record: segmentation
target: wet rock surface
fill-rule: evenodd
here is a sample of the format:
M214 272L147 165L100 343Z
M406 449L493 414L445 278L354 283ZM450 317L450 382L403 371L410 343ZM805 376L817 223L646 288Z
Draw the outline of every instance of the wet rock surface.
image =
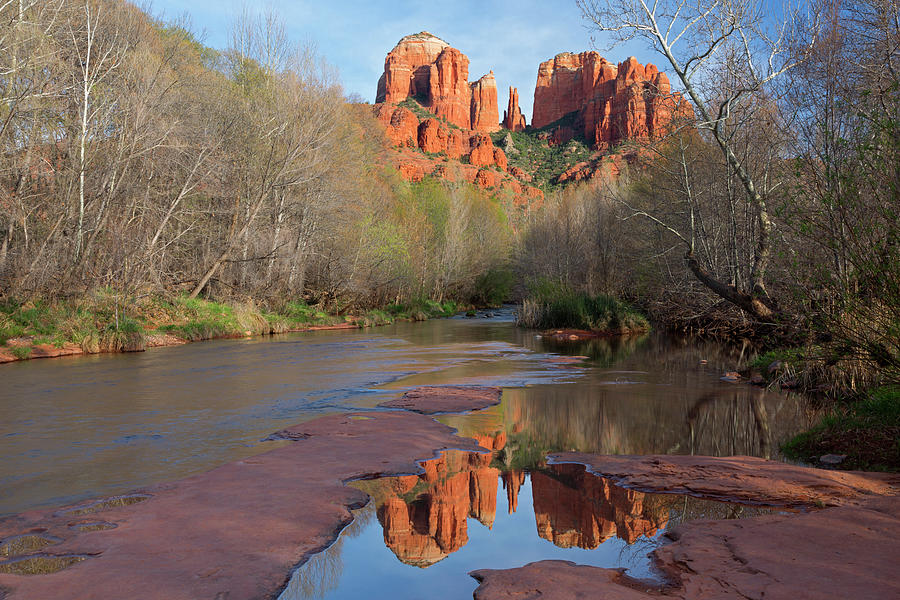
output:
M514 569L474 571L470 574L482 583L475 593L475 599L514 598L599 598L625 600L648 598L703 599L707 598L826 599L900 597L897 560L900 532L900 505L896 475L824 471L746 457L719 458L679 456L620 457L565 453L554 455L555 460L585 464L596 473L609 476L626 486L661 492L681 493L714 499L737 499L771 505L833 506L805 513L769 515L741 520L697 521L681 525L666 534L673 542L654 551L652 557L667 584L655 585L625 577L620 571L545 560Z
M453 429L425 416L404 412L329 415L279 432L277 438L294 441L286 446L185 479L142 489L138 493L93 501L54 511L34 511L0 519L0 539L9 540L34 531L60 542L36 552L29 546L19 552L8 552L0 569L0 594L5 600L47 598L101 599L106 598L183 599L192 598L270 598L283 586L292 568L306 557L327 547L351 518L350 510L366 504L366 494L343 483L357 478L422 472L416 461L431 458L436 451L451 448L483 452L474 440L456 436ZM468 406L461 391L452 397L454 406L472 410L488 400L473 391ZM105 525L101 528L81 528L85 513Z
M541 561L516 569L475 571L470 574L482 583L475 593L476 600L491 600L499 598L538 598L545 599L597 598L620 600L659 598L687 599L732 598L799 599L900 598L900 583L897 578L897 538L900 533L900 503L896 497L867 499L862 505L831 508L806 514L766 516L743 520L694 522L677 528L668 534L678 540L655 551L653 556L658 567L668 578L670 585L658 586L631 579L617 571L556 561Z
M809 468L747 456L725 457L688 456L684 455L610 456L577 453L556 453L549 456L554 463L577 463L586 465L593 473L614 479L619 485L643 491L684 494L710 499L771 505L815 508L857 503L876 495L892 496L900 494L900 475L862 472L846 472Z
M443 413L452 413L483 409L494 405L499 404L502 392L499 387L438 386L423 386L407 392L399 399L378 404L382 408L388 408L401 409L428 415Z

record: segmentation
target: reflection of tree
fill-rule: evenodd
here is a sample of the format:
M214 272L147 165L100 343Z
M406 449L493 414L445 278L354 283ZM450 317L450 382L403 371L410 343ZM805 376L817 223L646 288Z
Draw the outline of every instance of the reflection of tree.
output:
M715 455L719 456L728 455L751 454L769 459L771 454L771 431L765 399L766 393L762 390L745 386L734 387L734 392L726 394L720 393L703 395L687 412L688 445L677 445L673 450L692 454Z
M737 454L770 457L774 448L808 425L811 416L801 398L741 384L731 385L721 383L717 378L726 365L733 366L740 357L741 347L731 348L710 342L673 339L657 336L649 343L639 344L631 355L616 364L616 370L590 369L577 380L567 385L551 384L509 389L504 392L504 423L509 436L503 459L506 467L517 469L539 468L544 455L549 452L573 450L605 454L690 453L716 455Z
M304 600L310 598L322 597L328 592L337 588L343 573L342 553L344 544L347 539L357 537L371 522L374 515L374 509L370 503L365 507L353 512L354 519L340 534L336 542L324 551L312 556L294 572L286 587L280 596L278 600Z
M610 367L632 355L651 337L646 334L636 335L601 337L575 341L558 340L552 337L542 339L541 350L566 355L587 356L591 361L592 365L601 368Z

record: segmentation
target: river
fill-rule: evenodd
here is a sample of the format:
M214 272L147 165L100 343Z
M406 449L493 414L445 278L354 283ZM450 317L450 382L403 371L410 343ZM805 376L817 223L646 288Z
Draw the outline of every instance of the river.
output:
M815 418L801 397L719 380L740 358L741 350L707 341L673 338L657 332L640 337L560 343L514 326L511 309L471 318L459 317L360 330L325 331L191 344L133 354L101 355L21 362L0 366L0 515L120 493L157 482L182 478L286 443L264 439L278 429L334 412L379 410L375 405L420 385L475 384L503 386L501 405L468 415L444 415L437 418L494 451L486 455L452 452L426 462L424 474L352 483L373 498L331 548L297 568L281 598L355 598L366 589L404 587L395 597L418 597L441 589L444 597L468 596L476 584L464 574L472 568L516 566L535 559L558 558L602 566L627 568L634 577L653 577L647 555L668 527L690 518L747 516L758 512L744 507L626 491L573 465L547 465L546 453L565 450L618 454L664 453L777 457L779 445Z

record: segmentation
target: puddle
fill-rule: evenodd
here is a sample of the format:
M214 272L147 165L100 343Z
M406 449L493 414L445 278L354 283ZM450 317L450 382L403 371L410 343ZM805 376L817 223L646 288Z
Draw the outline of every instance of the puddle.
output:
M618 487L609 481L586 472L580 465L534 465L528 469L507 469L502 451L484 455L450 450L439 458L422 463L425 474L360 481L351 484L371 495L372 502L354 513L355 519L332 546L296 569L279 600L334 599L371 597L375 591L390 591L392 599L436 597L470 598L477 583L466 574L473 569L505 569L540 560L555 559L608 568L624 568L631 577L659 582L647 554L666 541L662 534L679 523L698 518L737 518L769 513L768 509L665 494L647 494Z
M0 573L5 573L19 575L38 575L54 573L62 570L89 557L85 555L33 555L2 562L0 562Z

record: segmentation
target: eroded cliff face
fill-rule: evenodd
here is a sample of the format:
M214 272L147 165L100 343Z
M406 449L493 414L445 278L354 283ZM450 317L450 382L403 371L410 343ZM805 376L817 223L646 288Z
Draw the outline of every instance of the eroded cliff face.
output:
M397 151L389 156L402 177L410 181L419 181L429 175L453 181L465 181L485 189L507 192L512 195L514 204L526 210L539 208L543 201L543 191L525 183L531 178L520 169L508 170L508 158L503 150L494 146L489 134L500 130L496 80L492 71L473 83L468 82L469 59L461 52L427 31L403 38L385 59L385 71L379 81L374 115L384 126L387 140ZM424 111L411 104L401 105L408 99L413 99ZM524 117L520 126L524 130Z
M563 119L558 137L580 134L598 150L607 150L626 140L645 140L659 138L668 131L677 117L690 116L692 112L680 93L672 93L668 78L652 64L641 65L634 56L615 66L594 51L577 54L562 53L540 65L535 89L533 127L542 128ZM571 134L564 132L569 127Z
M500 131L498 102L496 81L492 70L490 73L471 84L471 128L479 132L488 133Z
M439 118L457 127L487 133L499 130L499 119L496 83L492 72L471 84L468 81L469 58L443 40L425 31L402 38L386 57L384 72L378 84L376 103L399 103L409 98L413 98Z

